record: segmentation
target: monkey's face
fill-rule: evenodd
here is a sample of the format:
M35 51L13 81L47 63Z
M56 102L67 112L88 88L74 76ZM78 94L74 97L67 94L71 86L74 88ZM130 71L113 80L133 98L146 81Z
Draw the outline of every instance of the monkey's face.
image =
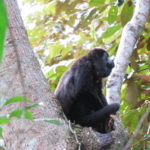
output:
M110 59L107 52L103 50L99 49L99 51L98 49L99 53L97 53L95 57L96 57L94 61L95 70L97 75L102 78L105 77L106 77L111 73L113 66L114 68L114 63L112 59Z
M114 66L114 61L108 57L107 57L106 61L106 65L104 69L105 71L103 73L103 77L105 77L109 76L109 75L111 72Z

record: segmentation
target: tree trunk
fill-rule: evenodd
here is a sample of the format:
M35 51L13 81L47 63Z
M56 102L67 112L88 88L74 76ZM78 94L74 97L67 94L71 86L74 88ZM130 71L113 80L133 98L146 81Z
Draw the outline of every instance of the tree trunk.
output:
M15 96L23 96L28 99L35 103L42 103L41 105L32 109L33 117L38 121L31 121L24 119L14 119L8 124L3 127L3 137L6 145L6 149L11 150L25 150L29 149L40 150L60 150L64 149L68 147L67 138L67 132L68 128L62 119L63 125L59 126L53 124L47 123L42 120L47 119L51 119L60 120L59 113L57 107L56 101L52 98L52 94L45 78L43 75L38 62L34 55L28 40L22 20L20 14L16 0L5 0L6 5L9 19L9 29L7 38L5 46L5 55L3 63L0 69L0 96L1 100L5 100ZM1 111L1 115L2 114L8 113L15 109L24 107L25 103L20 103L16 104L12 104L9 106L4 107Z
M122 135L122 131L118 132L112 132L105 134L101 134L94 131L90 128L85 128L80 131L76 132L72 128L70 124L62 118L61 109L57 103L57 100L54 99L47 82L41 70L38 62L34 55L27 36L20 14L16 0L5 0L6 5L9 19L9 28L6 42L5 47L5 55L3 63L0 69L0 99L3 101L15 96L23 96L28 99L33 103L40 103L40 105L31 109L34 119L33 121L27 120L23 118L21 119L13 119L10 123L3 126L3 137L5 144L7 150L69 150L83 149L86 150L103 150L110 149L109 147L112 143L117 135L119 135L121 140ZM25 107L28 103L23 102L5 106L0 110L2 114L7 114L13 110ZM43 121L46 120L52 120L58 120L62 123L60 126ZM117 144L117 150L121 150L124 144L124 141L118 140L122 142Z

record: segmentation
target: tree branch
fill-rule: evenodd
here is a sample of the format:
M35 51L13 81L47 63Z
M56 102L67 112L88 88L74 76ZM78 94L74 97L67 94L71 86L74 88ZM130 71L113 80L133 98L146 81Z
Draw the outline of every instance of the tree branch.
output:
M112 72L108 79L107 84L107 97L106 95L109 104L110 103L116 102L120 103L120 92L124 77L125 71L130 61L130 58L132 54L137 40L146 22L150 9L150 0L138 0L136 4L136 5L133 17L132 18L126 25L123 30L123 31L119 47L116 55L115 62L115 67Z

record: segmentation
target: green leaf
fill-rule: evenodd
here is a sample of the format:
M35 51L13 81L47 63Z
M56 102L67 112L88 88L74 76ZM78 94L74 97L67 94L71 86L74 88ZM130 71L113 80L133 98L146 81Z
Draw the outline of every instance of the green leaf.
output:
M136 129L139 118L139 114L138 110L134 110L130 111L123 115L122 118L125 126L129 128L130 132L132 132Z
M26 110L31 109L31 108L39 106L39 104L31 104L33 105L25 106L25 108Z
M90 18L91 18L95 15L93 14L97 14L96 13L98 9L98 8L93 7L95 8L91 7L93 8L88 9L84 16L85 20L90 20Z
M68 54L68 53L72 48L72 44L68 45L65 49L64 47L61 53L63 57L64 56Z
M133 0L127 0L129 1L125 1L127 2L125 3L123 8L121 12L121 16L120 14L122 26L125 26L128 21L130 21L131 17L132 18L134 10L134 5L132 1Z
M67 72L68 67L64 66L59 66L56 68L56 72L61 73L61 74L65 72L66 70Z
M0 128L0 137L2 137L2 128Z
M95 6L99 7L103 5L105 1L106 0L90 0L89 4L91 7Z
M110 0L109 3L111 4L113 4L117 1L115 0Z
M33 116L31 112L27 111L25 111L25 115L26 119L31 120L33 120Z
M63 46L63 45L58 42L54 43L56 44L51 44L50 49L50 58L56 57L59 53L60 55L60 53L64 47Z
M57 76L57 75L54 69L53 68L45 74L47 78L49 78L51 80L56 80Z
M3 54L4 44L5 38L8 24L7 13L4 3L4 1L2 0L0 0L0 64L2 61Z
M102 41L103 39L104 44L109 44L116 41L121 35L121 31L123 30L120 29L113 34L107 38L103 38ZM116 44L117 44L117 43L116 42Z
M14 103L23 101L25 98L22 96L16 96L18 97L14 97L7 100L4 104L5 105L11 104Z
M62 125L62 123L58 120L43 120L46 122L57 125Z
M16 109L18 110L15 110L10 113L10 117L22 118L21 117L21 116L23 112L21 109Z
M111 36L121 28L121 25L120 24L109 28L102 34L101 38L107 38Z
M0 117L0 125L6 124L10 122L10 118L6 117Z
M107 19L109 24L111 24L115 22L117 18L118 11L118 7L116 6L112 6L109 11L108 14L108 18Z
M51 15L49 14L54 15L56 11L56 1L51 1L53 2L47 3L49 4L45 6L44 9L44 15Z

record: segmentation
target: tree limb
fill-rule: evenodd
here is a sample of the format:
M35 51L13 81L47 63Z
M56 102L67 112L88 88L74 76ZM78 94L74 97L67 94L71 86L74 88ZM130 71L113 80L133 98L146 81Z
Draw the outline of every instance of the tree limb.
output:
M136 5L133 17L132 18L125 26L123 30L123 31L119 47L116 55L115 62L115 67L112 72L108 79L107 84L107 97L108 103L111 103L116 102L120 103L120 92L124 77L126 69L130 61L130 58L132 54L137 40L146 22L150 9L150 0L138 0L136 4Z

